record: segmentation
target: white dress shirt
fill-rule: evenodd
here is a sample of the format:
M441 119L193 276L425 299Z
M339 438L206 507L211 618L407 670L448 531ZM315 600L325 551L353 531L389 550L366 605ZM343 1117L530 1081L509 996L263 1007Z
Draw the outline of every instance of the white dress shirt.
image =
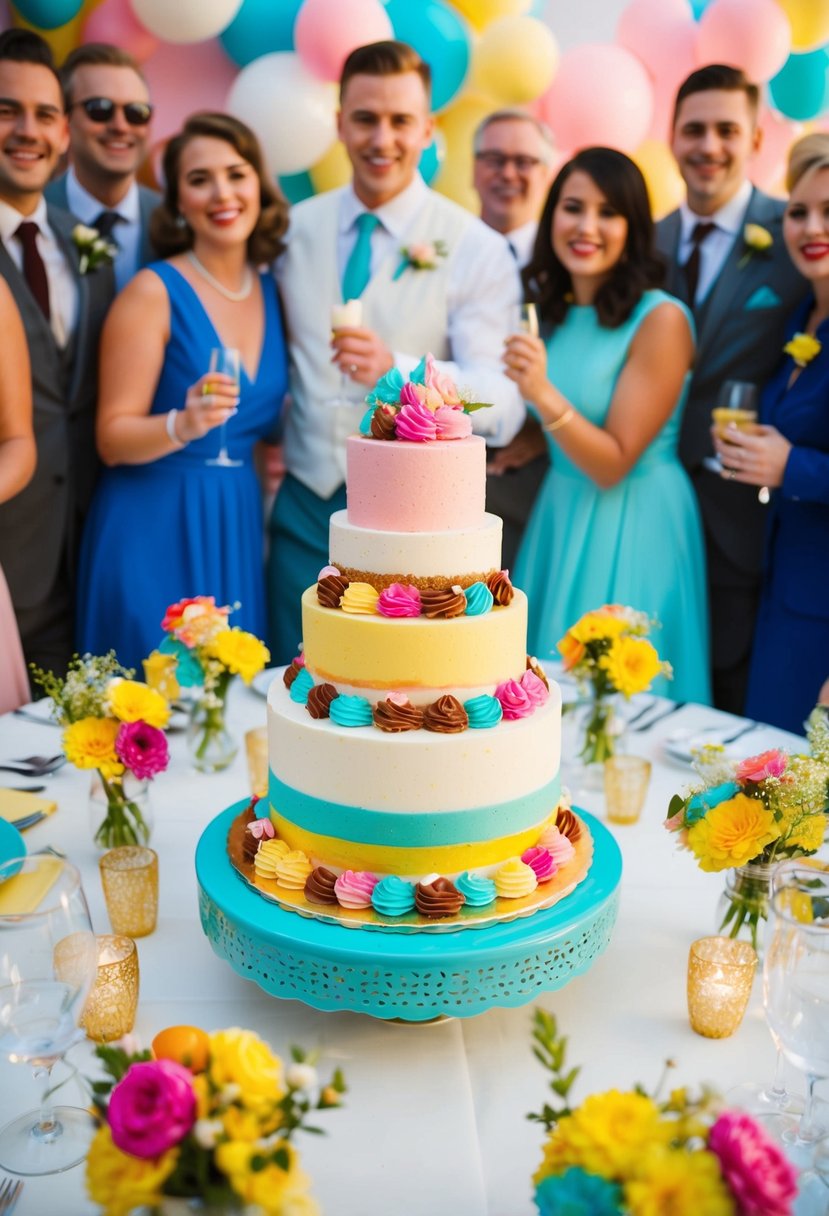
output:
M23 273L23 253L20 241L14 234L21 223L27 221L36 223L39 230L36 239L37 248L44 263L49 288L50 322L55 341L61 349L66 345L76 326L78 307L78 294L76 282L71 269L53 231L48 223L46 202L42 196L34 212L29 215L23 215L8 203L0 200L0 238L17 268Z
M140 268L142 237L139 189L133 180L126 194L115 207L108 207L86 190L78 180L71 166L67 172L66 187L68 210L86 225L92 227L103 210L111 210L119 215L120 221L112 231L111 239L118 247L113 266L118 292L127 284Z
M692 235L697 223L712 223L716 225L715 230L709 233L700 245L700 265L696 296L692 304L699 305L705 300L719 274L736 238L741 237L745 215L752 193L752 184L746 180L737 192L722 208L708 216L700 216L691 211L686 202L680 204L681 233L678 252L680 265L685 265L693 249Z

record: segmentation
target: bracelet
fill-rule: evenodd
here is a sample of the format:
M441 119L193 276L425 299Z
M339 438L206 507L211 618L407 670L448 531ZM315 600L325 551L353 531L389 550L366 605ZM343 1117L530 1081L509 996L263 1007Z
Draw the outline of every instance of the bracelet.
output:
M179 449L187 446L187 441L180 439L176 431L175 422L178 413L178 409L170 409L166 415L166 431L169 438Z
M573 417L575 413L574 407L571 406L560 416L552 422L543 425L542 429L548 433L552 433L563 427L569 423Z

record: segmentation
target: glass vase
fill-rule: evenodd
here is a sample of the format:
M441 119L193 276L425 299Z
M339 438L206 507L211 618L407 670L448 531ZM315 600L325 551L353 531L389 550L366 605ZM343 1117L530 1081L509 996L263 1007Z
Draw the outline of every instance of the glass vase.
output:
M204 693L202 697L194 703L187 735L188 749L195 768L202 773L214 773L226 768L233 762L238 750L238 744L226 727L226 704L227 682L220 682L218 687Z
M759 862L750 862L745 865L727 872L724 891L720 897L717 908L717 926L720 934L749 942L761 958L765 925L768 915L771 879L774 866Z
M149 782L135 777L127 771L120 777L106 777L98 770L94 770L92 778L89 799L90 822L95 845L102 851L124 845L146 845L150 839L152 827L152 817L149 796Z
M595 695L580 709L576 744L578 759L575 782L582 787L598 790L603 789L603 770L605 760L616 754L620 749L624 720L618 709L618 695L606 693Z

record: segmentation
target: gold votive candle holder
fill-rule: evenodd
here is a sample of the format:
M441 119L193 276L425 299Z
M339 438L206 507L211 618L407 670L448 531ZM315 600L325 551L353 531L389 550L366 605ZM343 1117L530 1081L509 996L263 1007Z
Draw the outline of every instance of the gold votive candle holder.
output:
M740 1025L750 997L757 961L756 952L749 943L722 936L712 936L697 940L691 945L688 962L687 995L689 1018L692 1029L703 1037L724 1038L733 1034Z
M248 730L245 734L245 743L251 793L261 798L266 797L268 792L269 764L268 751L268 736L267 727L262 726Z
M152 933L156 926L158 902L158 858L154 850L144 846L124 846L110 850L101 857L99 863L103 889L111 926L115 934L123 934L133 938L138 938Z
M162 653L155 649L148 657L143 660L143 668L147 685L160 693L169 702L173 701L180 695L180 686L176 676L177 660L176 656Z
M651 773L651 763L645 758L623 754L610 757L604 763L604 783L606 803L606 816L608 821L619 824L630 824L638 821L647 795Z
M112 1042L131 1032L134 1026L139 990L139 965L136 944L130 937L122 935L97 935L98 960L97 977L84 1008L80 1023L90 1039L101 1043Z

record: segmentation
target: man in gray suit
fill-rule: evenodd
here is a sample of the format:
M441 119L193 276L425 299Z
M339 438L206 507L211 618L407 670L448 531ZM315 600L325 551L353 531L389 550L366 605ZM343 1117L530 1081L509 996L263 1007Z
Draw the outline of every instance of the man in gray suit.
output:
M0 273L9 285L23 320L31 357L37 465L33 480L16 496L0 506L0 563L8 583L27 660L61 670L73 650L73 576L82 519L90 498L98 466L94 436L98 335L115 288L110 265L102 265L81 275L79 252L71 236L76 222L69 214L46 204L42 191L69 141L61 89L48 44L35 33L14 28L0 35Z
M45 188L46 200L71 212L87 226L95 228L118 248L115 260L116 284L119 290L154 257L148 234L150 216L161 199L158 193L138 184L135 178L148 150L152 113L147 86L137 60L118 47L102 43L88 43L71 52L60 71L69 126L69 170Z
M711 64L692 73L678 90L673 119L672 150L687 188L687 202L657 225L657 244L668 260L667 288L693 309L697 332L697 356L680 436L680 455L696 489L705 529L711 621L712 681L715 705L734 713L742 713L760 583L766 516L756 488L733 483L712 467L711 410L717 405L721 385L728 380L748 381L761 388L781 356L786 319L805 292L805 282L791 264L780 233L784 204L753 188L747 177L749 161L760 145L762 133L757 124L758 91L737 68Z

